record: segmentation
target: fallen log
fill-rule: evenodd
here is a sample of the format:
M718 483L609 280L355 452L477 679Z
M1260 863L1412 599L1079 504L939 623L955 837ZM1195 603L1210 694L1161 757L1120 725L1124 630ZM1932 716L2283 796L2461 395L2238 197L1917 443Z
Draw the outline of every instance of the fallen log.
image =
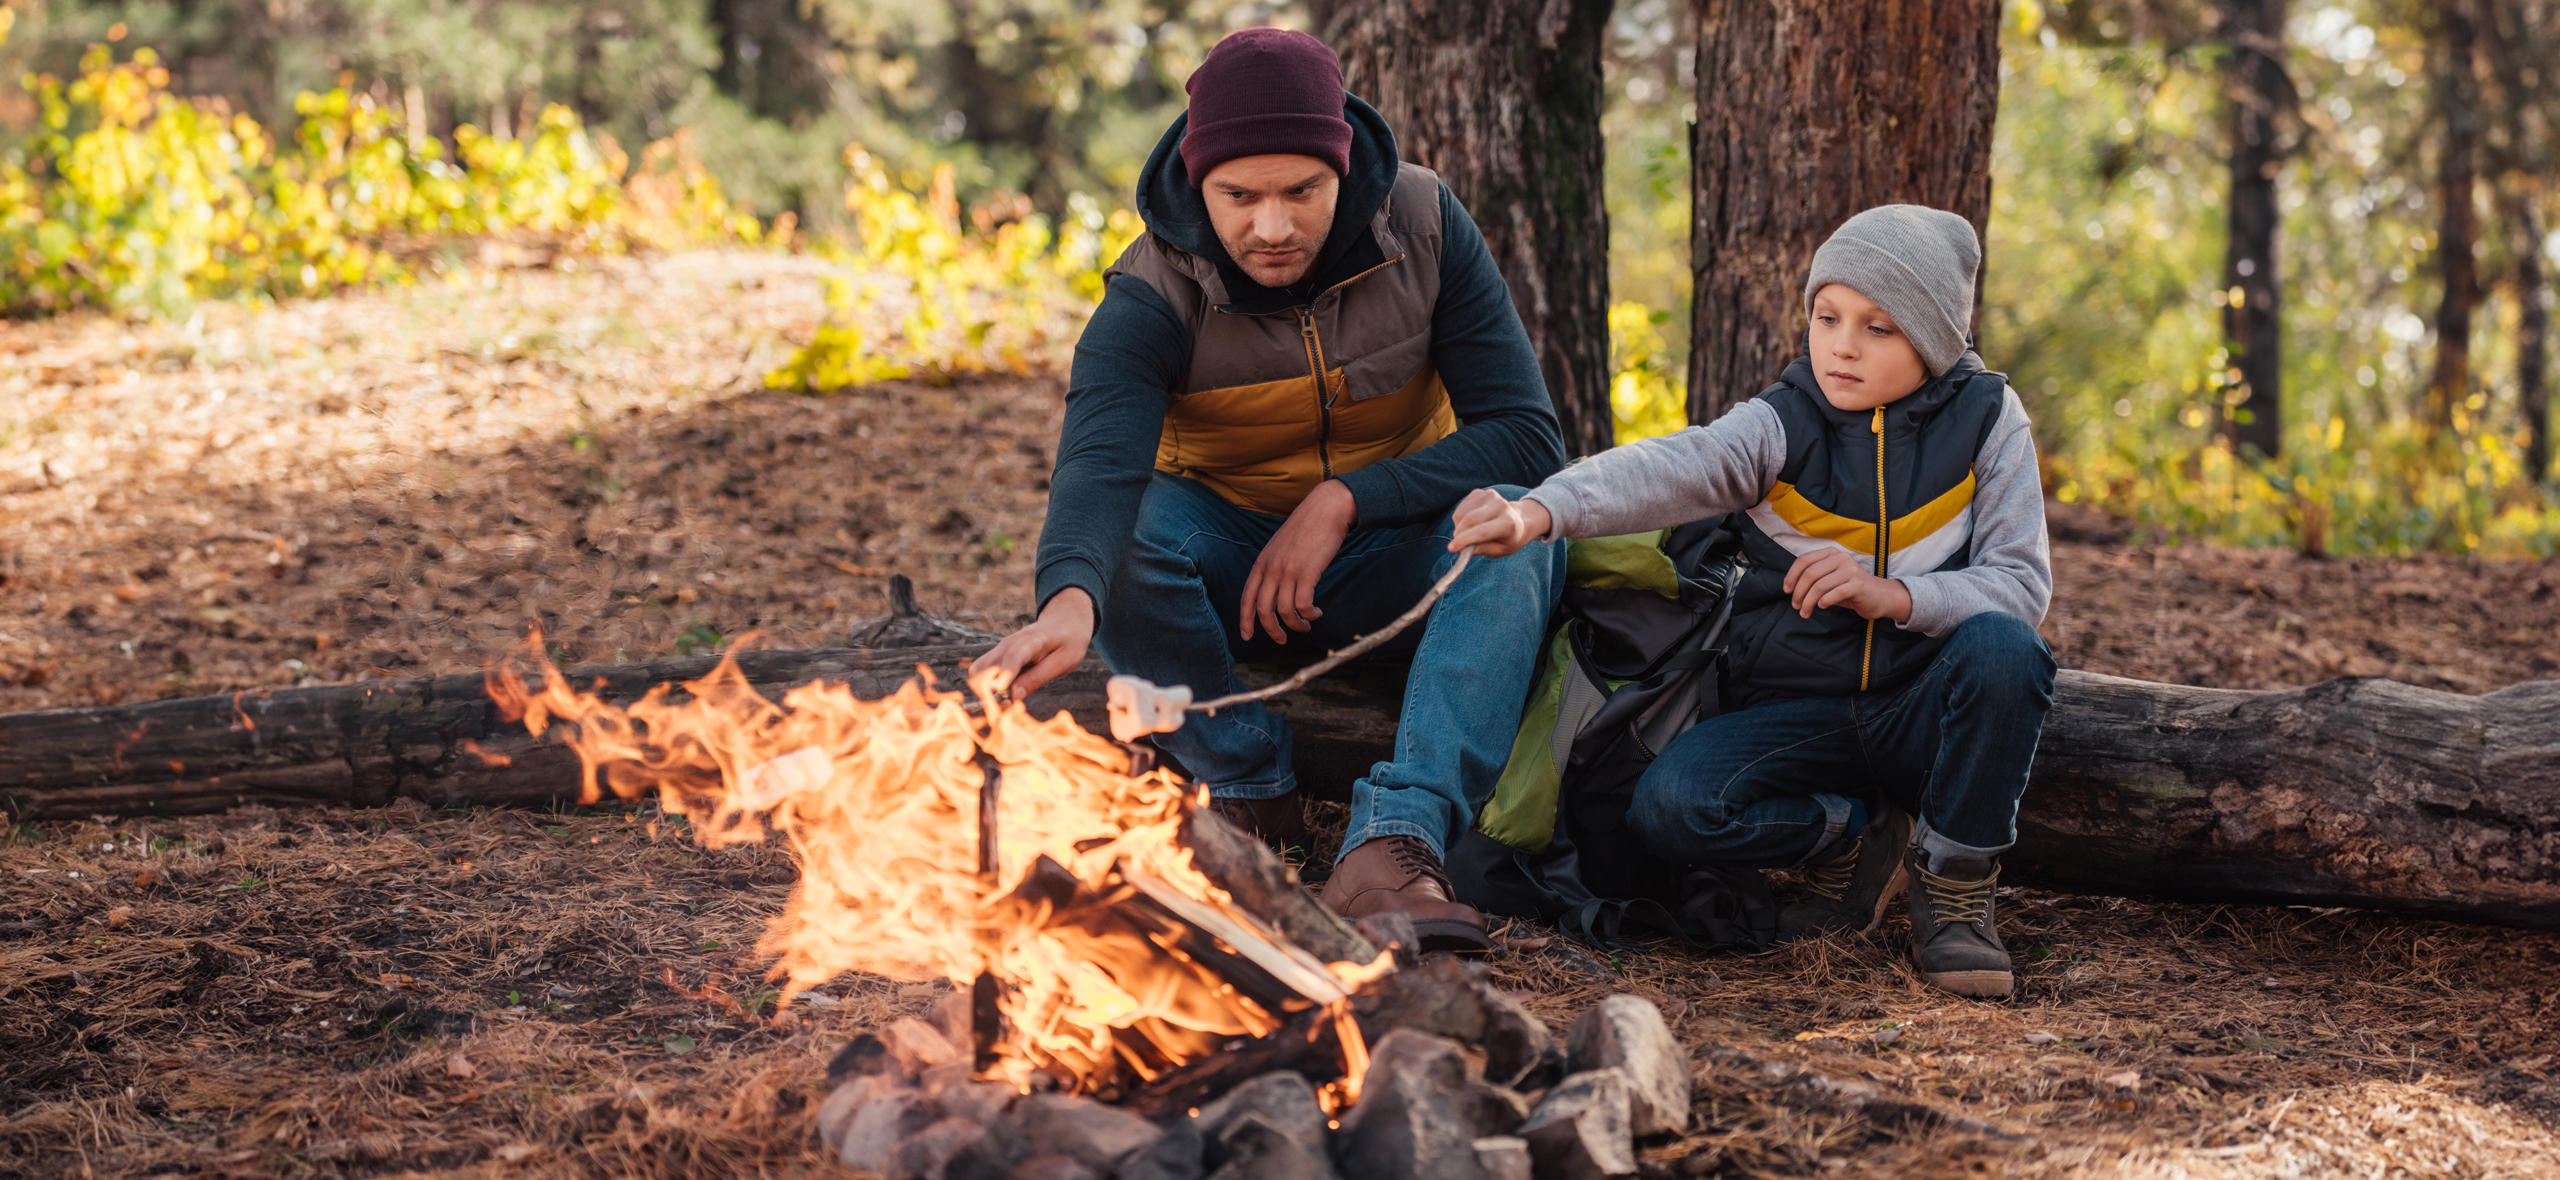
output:
M2014 880L2052 888L2175 898L2355 907L2560 929L2560 682L2533 682L2475 698L2372 679L2339 680L2301 690L2253 692L2175 686L2064 671L2008 861ZM478 675L458 675L0 716L0 805L18 820L201 813L247 804L379 806L404 796L435 805L543 805L576 793L575 754L500 721ZM1297 731L1297 771L1317 796L1343 798L1351 781L1390 753L1404 676L1393 666L1352 667L1273 702ZM813 679L842 680L866 698L892 692L921 662L950 684L984 644L886 651L766 651L741 654L741 670L768 695ZM659 683L703 676L717 661L709 657L573 671L572 680L624 701ZM1103 667L1090 661L1029 698L1038 716L1064 707L1097 732L1104 728ZM1276 681L1287 669L1247 671L1248 682Z

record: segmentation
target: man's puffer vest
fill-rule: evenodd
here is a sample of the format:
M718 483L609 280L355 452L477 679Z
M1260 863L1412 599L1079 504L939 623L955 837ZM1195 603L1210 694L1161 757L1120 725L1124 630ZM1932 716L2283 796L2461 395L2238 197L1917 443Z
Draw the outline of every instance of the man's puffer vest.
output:
M1385 262L1323 291L1308 305L1255 315L1232 310L1218 265L1146 233L1107 272L1133 276L1153 288L1183 321L1191 340L1189 369L1169 404L1155 469L1199 480L1242 508L1272 514L1289 514L1316 485L1333 476L1419 451L1451 433L1458 423L1431 359L1433 313L1439 289L1442 240L1440 185L1435 172L1403 163L1388 199L1370 223Z
M1800 618L1783 586L1786 572L1802 554L1845 549L1870 573L1888 577L1961 569L1970 562L1976 457L2006 404L2006 376L1984 370L1977 355L1967 351L1952 368L1909 396L1877 410L1850 412L1834 408L1820 391L1809 359L1797 358L1759 398L1781 417L1787 441L1787 458L1774 484L1748 513L1742 531L1750 568L1737 592L1728 707L1746 707L1764 700L1898 690L1932 661L1945 640L1902 628L1889 619L1867 620L1839 605Z

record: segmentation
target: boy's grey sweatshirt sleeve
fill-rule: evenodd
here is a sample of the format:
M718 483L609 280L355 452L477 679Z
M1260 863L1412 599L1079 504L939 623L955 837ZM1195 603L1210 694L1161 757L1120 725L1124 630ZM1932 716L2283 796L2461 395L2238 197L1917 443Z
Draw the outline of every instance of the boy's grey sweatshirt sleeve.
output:
M2050 603L2052 587L2049 547L2043 511L2043 492L2029 418L2014 390L2009 390L2001 416L1976 455L1970 563L1963 569L1900 577L1913 600L1910 620L1898 626L1935 637L1946 635L1975 615L1997 611L2014 615L2032 624L2040 623Z
M1758 399L1737 406L1711 424L1616 447L1574 464L1552 476L1523 498L1544 505L1552 519L1550 539L1610 536L1646 531L1726 512L1746 510L1763 498L1786 459L1784 428L1776 412Z

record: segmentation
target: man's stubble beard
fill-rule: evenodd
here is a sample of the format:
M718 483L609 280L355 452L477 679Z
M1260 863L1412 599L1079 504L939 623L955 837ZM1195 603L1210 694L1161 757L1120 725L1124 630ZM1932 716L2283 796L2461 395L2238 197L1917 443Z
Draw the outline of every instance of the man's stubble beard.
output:
M1267 247L1274 244L1254 239L1243 242L1229 238L1225 231L1213 229L1229 257L1251 278L1265 287L1280 288L1293 287L1305 281L1317 260L1323 244L1329 237L1331 222L1329 217L1323 226L1317 228L1311 236L1275 244L1299 250L1304 261L1294 273L1265 276L1243 261L1247 256L1247 246Z

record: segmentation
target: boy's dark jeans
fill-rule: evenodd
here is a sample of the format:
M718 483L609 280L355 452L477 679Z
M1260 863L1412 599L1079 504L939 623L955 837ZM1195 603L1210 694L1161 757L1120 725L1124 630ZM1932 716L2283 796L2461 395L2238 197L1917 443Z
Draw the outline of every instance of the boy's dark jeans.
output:
M1994 855L2014 844L2016 815L2050 699L2057 664L2031 625L2012 615L1990 612L1964 622L1919 677L1895 691L1774 702L1703 721L1673 741L1638 782L1629 815L1651 852L1684 866L1787 869L1804 862L1847 834L1851 796L1890 799L1923 821L1919 841L1935 865L1950 857Z

